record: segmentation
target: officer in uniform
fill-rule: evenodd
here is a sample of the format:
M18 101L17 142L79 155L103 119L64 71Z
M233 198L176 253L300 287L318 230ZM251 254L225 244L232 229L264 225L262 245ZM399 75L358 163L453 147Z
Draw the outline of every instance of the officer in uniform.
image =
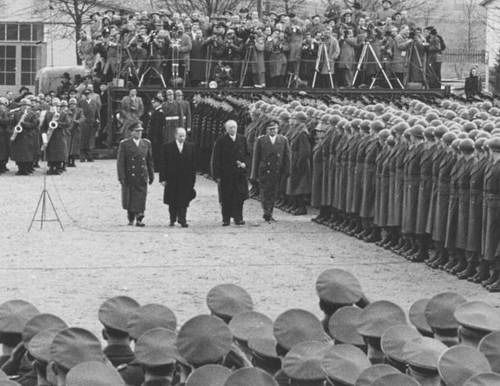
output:
M129 138L130 133L126 132L127 128L131 127L131 124L141 119L144 113L144 105L141 97L137 96L137 89L133 86L129 91L129 95L125 96L121 101L120 106L120 118L122 119L125 130L123 134L124 138Z
M69 103L68 116L70 123L68 131L69 131L68 140L68 167L76 167L75 161L80 155L81 125L83 118L82 111L77 105L77 101L75 98L71 98L68 103Z
M91 91L86 88L83 92L84 99L83 97L79 106L82 111L82 118L80 125L81 130L80 157L80 162L93 162L93 156L92 152L95 147L95 140L97 128L100 123L100 108L96 101L91 98Z
M67 152L66 131L69 125L67 121L67 114L60 111L60 101L54 98L53 103L52 110L47 113L45 120L42 126L42 149L45 153L47 162L49 167L47 174L52 175L57 175L63 173L63 165L67 158Z
M143 129L140 121L132 124L129 129L132 133L132 137L121 141L118 150L117 163L118 177L122 190L122 203L123 209L127 210L129 225L133 225L136 220L136 226L141 227L146 226L143 222L146 204L147 190L147 185L153 183L154 179L154 169L153 164L151 142L145 139L141 139Z
M186 130L188 134L191 132L192 123L191 106L189 102L190 101L184 100L184 95L182 91L183 90L176 90L175 93L175 101L179 104L181 111L182 125Z
M275 221L272 215L275 202L277 198L280 180L284 177L288 177L290 165L290 151L288 141L286 137L278 133L279 125L279 121L273 120L267 123L267 134L258 138L253 149L252 170L250 179L254 181L258 181L262 205L264 213L263 217L266 222Z
M10 155L10 137L9 128L11 121L9 114L8 106L9 102L5 97L0 97L0 175L8 171L7 165Z
M165 124L163 127L164 131L162 136L163 142L162 144L166 144L175 140L175 132L177 128L182 126L182 115L183 113L181 107L178 102L174 100L174 91L170 89L166 91L166 101L162 104L162 108L165 119Z

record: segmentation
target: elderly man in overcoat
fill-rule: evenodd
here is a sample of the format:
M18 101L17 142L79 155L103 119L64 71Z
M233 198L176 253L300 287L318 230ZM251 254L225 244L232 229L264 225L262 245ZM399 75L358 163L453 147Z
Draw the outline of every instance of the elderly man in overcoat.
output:
M212 169L212 174L218 183L219 195L219 199L221 206L223 222L223 226L229 226L232 217L236 225L244 225L243 214L243 203L248 197L247 165L249 155L246 138L242 135L237 133L237 122L230 120L225 123L225 128L226 134L219 138L216 142L213 150L211 163Z
M277 198L281 177L289 175L290 159L290 151L288 141L285 136L278 134L279 122L274 120L267 123L267 134L259 137L255 143L253 153L251 180L255 180L259 182L261 201L264 213L263 217L266 222L274 221L273 214L274 205Z
M144 227L145 225L143 221L146 204L147 192L147 185L153 183L154 179L154 172L151 141L142 138L142 127L141 122L135 122L128 128L132 134L130 138L121 141L118 149L117 164L118 178L121 185L122 195L122 203L123 209L127 210L129 225L133 225L135 220L138 227Z

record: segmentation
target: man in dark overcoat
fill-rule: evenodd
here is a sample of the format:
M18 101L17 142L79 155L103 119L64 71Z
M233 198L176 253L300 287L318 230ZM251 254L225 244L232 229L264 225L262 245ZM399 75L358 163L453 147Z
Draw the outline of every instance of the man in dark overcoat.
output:
M92 151L95 147L95 141L96 131L100 121L100 108L96 101L91 98L91 93L89 89L87 89L83 92L84 96L79 105L82 111L83 119L80 125L81 129L80 158L81 162L93 162L93 158Z
M162 109L162 101L156 96L152 98L152 111L150 112L149 129L149 138L151 142L152 146L153 159L154 167L155 172L160 172L161 162L161 157L162 147L164 143L163 137L165 125L165 116Z
M255 180L259 182L261 201L264 213L263 217L266 222L273 221L273 210L280 185L279 184L282 176L289 176L290 160L290 151L288 141L285 136L278 134L279 122L274 119L267 124L267 134L259 137L255 143L253 153L251 180Z
M224 227L230 225L230 219L233 218L236 225L244 225L243 214L243 203L248 197L247 166L249 156L248 151L246 137L237 133L237 123L233 120L228 120L225 124L225 128L226 134L220 137L216 142L213 150L211 163L212 169L212 174L218 183L219 195L219 200L221 207Z
M170 222L170 226L174 226L176 221L184 228L188 227L186 219L187 208L190 202L195 196L194 186L196 177L196 165L194 144L186 141L186 131L183 127L176 129L176 137L175 141L165 144L162 149L160 173L160 183L165 186L164 195L164 203L169 205Z
M22 128L22 131L16 135L13 141L11 141L11 157L13 161L15 161L18 167L18 171L15 175L30 175L33 171L32 167L34 159L34 154L35 138L38 133L37 131L38 123L38 117L35 111L31 107L31 102L27 99L23 99L21 102L21 109L15 113L13 121L15 126L19 124Z
M10 156L10 139L9 126L11 122L9 115L9 111L7 106L9 102L5 97L0 97L0 175L8 171L7 166L8 161Z
M122 203L123 209L127 210L129 225L133 225L136 220L136 226L141 227L146 226L143 222L147 195L147 185L154 181L154 172L151 143L148 139L141 139L143 130L141 122L135 122L128 128L132 134L130 138L121 141L118 149L117 164L118 178L122 188Z

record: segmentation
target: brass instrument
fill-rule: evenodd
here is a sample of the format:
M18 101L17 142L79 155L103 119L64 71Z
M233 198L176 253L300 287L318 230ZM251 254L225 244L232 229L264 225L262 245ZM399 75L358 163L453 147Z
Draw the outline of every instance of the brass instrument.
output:
M43 143L42 150L46 148L50 142L52 136L55 129L57 129L59 126L60 113L59 113L56 109L51 121L49 122L48 127L47 133L42 134L42 141Z
M28 109L26 109L15 127L14 126L14 131L10 139L11 141L12 142L16 140L18 134L22 133L23 132L23 128L22 125L24 122L26 118L28 113Z

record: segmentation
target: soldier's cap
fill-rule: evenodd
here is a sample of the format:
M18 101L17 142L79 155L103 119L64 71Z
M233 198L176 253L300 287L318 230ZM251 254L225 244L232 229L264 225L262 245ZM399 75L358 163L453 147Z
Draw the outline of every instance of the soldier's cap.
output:
M54 339L57 335L63 329L47 329L40 332L33 337L28 343L27 348L30 354L36 359L43 362L48 363L52 360L51 352L50 351L50 347Z
M402 122L397 124L393 127L393 129L396 133L401 134L405 132L405 130L409 129L410 127L408 123L406 122Z
M68 327L66 323L62 319L57 316L52 314L39 314L30 319L26 324L22 332L22 339L25 344L29 343L32 338L40 332L49 329L55 329L60 330L64 329Z
M245 342L254 337L273 337L273 321L265 315L254 311L249 311L236 314L229 323L229 327L234 337L239 340Z
M448 132L444 134L442 138L443 142L447 144L447 145L451 145L453 142L453 141L457 139L457 137L455 133L453 132Z
M239 13L249 13L249 9L247 8L240 8Z
M430 112L426 114L425 119L428 123L430 123L435 120L438 120L439 118L438 114L434 112Z
M87 88L83 90L82 93L82 94L87 95L91 93L91 90Z
M140 121L135 121L131 123L130 123L128 127L128 129L130 132L135 131L143 131L142 122Z
M438 360L442 353L449 348L443 343L436 339L425 337L419 335L407 340L402 349L402 357L403 361L414 367L421 369L435 371L437 370Z
M322 361L322 366L328 377L335 382L340 382L341 384L354 385L354 384L362 372L371 366L369 359L362 350L352 345L346 344L341 344L339 345L331 346Z
M70 104L68 105L76 105L77 103L77 102L76 98L70 98L68 103Z
M266 127L268 129L278 129L279 127L279 123L278 121L273 119L274 120L270 120L272 121L267 122Z
M0 305L0 332L7 333L14 333L21 334L23 331L28 321L40 313L35 306L30 303L23 300L11 300Z
M424 137L428 139L431 139L435 137L434 132L435 132L435 128L430 126L424 129Z
M388 374L381 377L375 380L372 384L372 386L403 386L401 385L408 386L420 386L419 382L413 378L405 374L399 373L392 374Z
M68 101L64 100L63 99L60 103L60 105L61 107L66 106L68 106Z
M479 351L471 347L463 345L459 345L450 348L443 353L439 359L438 364L438 368L439 374L445 385L463 386L466 380L475 375L487 372L491 372L491 367L485 355Z
M190 364L199 365L213 363L224 357L230 350L233 338L229 327L220 319L214 316L208 315L199 315L187 321L181 328L178 334L176 345L181 356L187 360Z
M401 307L389 301L382 300L371 303L365 308L363 310L359 318L358 333L363 336L369 337L380 338L389 327L400 324L405 324L407 323L405 314Z
M396 325L389 328L385 331L381 338L381 348L386 357L391 358L400 362L405 362L404 353L403 349L406 343L410 340L421 336L415 327L405 324Z
M495 128L495 124L493 122L489 121L487 122L486 122L482 125L481 129L487 132L492 132Z
M457 307L454 316L458 323L466 327L486 332L490 332L500 330L500 310L487 303L480 301L473 301L464 303Z
M434 136L439 139L440 138L442 138L444 134L448 132L448 128L447 127L443 125L440 125L436 127L434 131Z
M332 345L332 343L317 341L304 341L293 346L283 359L282 369L289 378L300 381L313 381L326 379L326 374L322 367L322 360Z
M425 128L422 126L418 124L415 124L410 130L410 134L415 138L420 139L424 139L424 132Z
M464 386L500 386L500 374L492 372L488 373L484 373L476 375L468 379L464 384Z
M260 369L256 368L242 368L237 370L230 375L226 381L223 386L278 386L278 384L271 375Z
M193 371L188 377L186 381L186 386L223 386L224 384L231 374L231 370L221 365L210 364L198 368Z
M50 346L50 352L52 360L58 365L65 369L69 370L80 363L90 361L102 361L104 356L99 339L89 331L81 328L73 327L60 331L55 337Z
M479 150L483 149L487 141L487 138L483 137L477 137L475 141L475 148Z
M479 343L478 350L484 354L490 363L491 367L494 372L500 373L500 331L495 331L483 337Z
M370 386L378 379L386 375L393 374L399 374L400 372L395 368L389 365L385 364L377 364L372 366L371 366L362 371L358 378L354 384L354 386Z
M370 129L374 131L378 132L383 129L385 128L385 126L384 122L379 120L376 120L370 123Z
M460 295L452 292L446 292L437 295L430 299L426 307L425 312L426 319L428 323L432 328L443 329L454 329L458 327L458 322L455 317L455 310L461 305L468 301Z
M477 129L477 125L473 122L467 122L465 123L464 123L463 127L462 127L465 132L468 132Z
M357 326L359 322L359 317L362 311L360 308L352 306L344 306L339 309L330 317L329 324L329 332L333 339L337 342L354 345L358 347L364 347L365 343L362 336L357 333Z
M31 101L27 98L23 98L20 102L21 105L24 106L30 106L32 105Z
M284 349L289 350L298 343L305 341L328 341L329 338L324 331L320 321L315 315L307 311L299 309L291 309L279 315L275 322L273 327L274 335L277 341Z
M299 112L295 112L292 116L293 119L303 122L307 121L307 116L304 112L300 111Z
M226 318L231 318L241 312L253 310L253 302L251 297L245 289L233 284L221 284L213 288L208 292L206 300L208 307L213 314Z
M100 307L98 311L98 320L105 326L123 332L128 332L128 321L131 316L140 306L136 300L126 296L116 296L105 301Z
M78 364L69 371L66 378L66 386L125 386L125 382L118 371L110 365L102 362L94 361L89 361Z
M138 308L129 316L128 320L127 331L132 339L136 340L147 331L155 328L162 327L170 330L175 331L177 326L177 320L175 314L168 308L159 304L148 304Z
M253 337L248 340L248 346L250 350L258 356L271 359L280 359L279 355L277 351L277 340L273 337Z
M496 153L500 152L500 137L491 137L487 142L488 148L492 151Z
M409 319L412 324L424 335L431 336L433 333L431 328L427 322L425 315L425 309L430 299L421 299L412 304L409 311Z
M320 274L316 282L316 290L318 295L321 300L326 301L333 304L350 305L357 303L363 296L363 292L360 284L356 277L347 271L339 269L328 269Z
M285 111L284 111L279 114L279 119L282 120L289 120L290 118L291 117L289 112Z
M153 96L151 99L152 102L157 102L161 104L162 103L164 102L158 97L157 96Z
M150 330L141 335L137 341L135 347L136 360L140 363L146 366L153 367L161 366L175 363L176 361L180 361L184 362L176 347L177 334L171 330L159 327Z

